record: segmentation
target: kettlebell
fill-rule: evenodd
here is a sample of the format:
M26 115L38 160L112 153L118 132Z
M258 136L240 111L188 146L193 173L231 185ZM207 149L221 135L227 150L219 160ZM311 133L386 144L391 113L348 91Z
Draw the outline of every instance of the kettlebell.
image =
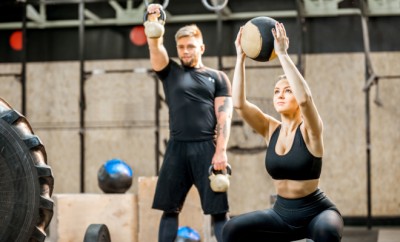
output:
M147 37L152 38L157 38L161 37L164 33L164 27L166 16L166 15L162 8L160 8L160 19L159 17L158 21L149 21L148 18L148 14L150 14L146 11L144 15L144 21L145 33Z
M231 166L228 164L225 171L215 171L212 164L209 168L209 176L211 189L215 192L226 192L228 189L230 185L229 177L231 176Z

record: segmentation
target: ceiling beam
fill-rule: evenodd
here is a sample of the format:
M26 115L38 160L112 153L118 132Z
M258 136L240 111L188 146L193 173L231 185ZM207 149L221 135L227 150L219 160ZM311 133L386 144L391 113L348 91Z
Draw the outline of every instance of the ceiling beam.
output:
M143 21L143 14L146 8L144 3L140 4L137 8L132 8L132 1L129 0L126 9L121 6L116 0L109 0L107 1L116 12L116 17L103 19L99 17L94 13L86 9L85 12L85 26L111 26L115 25L119 26L124 25L130 26L137 25L141 25ZM330 17L352 15L361 15L361 10L358 8L338 8L338 3L343 0L331 1L333 0L304 0L300 7L301 12L303 17ZM61 20L46 20L45 7L46 2L40 1L40 13L32 6L28 4L27 11L28 18L33 21L27 21L27 28L59 28L78 27L80 23L79 19ZM221 13L221 18L223 21L232 20L248 20L255 17L262 16L268 16L274 18L294 18L298 16L297 10L262 11L242 12L233 12L226 7L220 11ZM400 9L392 6L393 2L400 5L400 0L392 0L392 2L388 2L377 0L364 0L368 2L366 13L369 16L385 16L400 15ZM218 20L218 13L202 14L178 15L171 15L167 10L167 23L209 22ZM17 29L22 27L22 22L8 22L0 24L0 29Z

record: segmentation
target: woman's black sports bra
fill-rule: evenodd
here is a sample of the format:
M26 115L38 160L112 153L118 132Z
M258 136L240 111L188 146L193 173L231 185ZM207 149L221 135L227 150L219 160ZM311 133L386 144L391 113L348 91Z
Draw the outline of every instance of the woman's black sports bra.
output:
M292 146L288 153L284 155L280 155L276 154L275 149L281 126L279 125L272 135L267 150L265 161L265 165L268 173L272 176L273 179L280 180L286 179L291 180L304 180L317 179L320 177L322 165L322 158L313 156L309 151L305 143L300 130L300 124L296 131Z

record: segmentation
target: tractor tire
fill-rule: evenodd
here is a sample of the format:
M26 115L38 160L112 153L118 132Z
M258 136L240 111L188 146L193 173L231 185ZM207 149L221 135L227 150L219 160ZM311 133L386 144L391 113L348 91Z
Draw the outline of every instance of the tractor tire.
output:
M43 242L46 237L46 230L53 216L53 201L51 200L54 184L54 180L51 167L47 165L47 155L44 146L38 136L34 135L33 131L29 123L25 117L17 111L12 108L7 102L0 98L0 241L3 242Z

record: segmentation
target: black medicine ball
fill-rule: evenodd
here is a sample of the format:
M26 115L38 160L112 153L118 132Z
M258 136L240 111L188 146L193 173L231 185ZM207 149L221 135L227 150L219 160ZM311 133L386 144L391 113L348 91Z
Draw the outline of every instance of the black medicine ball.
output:
M242 48L245 54L250 58L254 60L262 62L267 62L277 57L274 50L274 38L272 34L272 28L276 28L275 27L276 20L269 17L257 17L248 21L244 26L242 31L241 40L240 38Z

